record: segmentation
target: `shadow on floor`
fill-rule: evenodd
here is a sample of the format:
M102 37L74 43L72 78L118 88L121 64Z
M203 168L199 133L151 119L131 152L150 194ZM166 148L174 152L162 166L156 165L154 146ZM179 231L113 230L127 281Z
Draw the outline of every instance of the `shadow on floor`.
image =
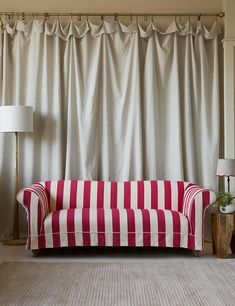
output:
M152 259L156 259L156 257L162 257L160 258L167 257L194 257L194 252L190 250L184 249L167 248L139 247L75 247L71 248L65 247L67 248L49 249L40 250L37 257L44 257L49 256L64 257L62 256L71 257L90 257L88 256L99 258L117 258L115 257L122 258L136 258L141 259L141 257L146 258ZM200 253L201 256L206 254Z

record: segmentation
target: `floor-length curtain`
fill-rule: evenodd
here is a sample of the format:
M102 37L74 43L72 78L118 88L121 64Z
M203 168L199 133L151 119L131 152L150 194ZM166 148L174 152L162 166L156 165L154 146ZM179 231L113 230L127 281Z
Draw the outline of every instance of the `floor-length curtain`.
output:
M72 21L65 26L59 21L34 20L27 23L20 21L10 25L6 23L0 31L0 105L31 105L34 109L34 134L20 134L20 185L25 186L37 181L68 178L114 180L162 179L185 180L216 189L215 169L218 156L219 132L218 34L220 29L216 23L209 31L199 20L196 26L187 21L183 26L174 20L163 33L152 23L145 29L135 22L127 26L118 21L105 21L97 26L87 21L78 26ZM13 170L12 135L0 135L0 239L11 235ZM21 230L25 233L25 217L21 212Z

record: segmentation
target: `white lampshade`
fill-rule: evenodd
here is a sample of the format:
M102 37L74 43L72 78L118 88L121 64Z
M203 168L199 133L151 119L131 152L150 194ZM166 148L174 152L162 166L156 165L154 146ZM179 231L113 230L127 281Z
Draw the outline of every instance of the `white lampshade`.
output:
M0 106L0 132L33 132L33 108L29 106Z
M235 176L235 159L219 159L218 161L217 170L216 174L219 176Z

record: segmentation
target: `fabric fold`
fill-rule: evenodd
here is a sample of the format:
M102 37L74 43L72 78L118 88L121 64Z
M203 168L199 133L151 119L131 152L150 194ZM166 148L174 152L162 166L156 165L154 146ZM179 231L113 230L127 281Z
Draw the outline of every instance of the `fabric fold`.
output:
M83 38L89 31L93 37L96 37L105 34L111 34L117 32L120 28L123 33L133 34L139 32L142 38L148 38L152 36L155 31L163 35L166 35L175 33L182 36L189 35L198 35L199 33L204 37L208 39L213 39L221 33L220 25L215 21L211 29L208 29L205 24L204 25L200 19L195 26L188 20L184 25L174 19L164 31L163 31L155 24L151 21L150 22L145 30L141 24L136 21L132 22L130 25L126 25L120 21L101 21L98 25L87 20L78 25L77 23L71 20L66 24L57 19L53 22L43 19L38 20L34 19L31 21L27 22L20 20L14 23L5 22L2 27L8 34L13 35L17 31L28 33L34 32L37 33L44 33L51 36L57 36L66 41L72 36L79 38Z

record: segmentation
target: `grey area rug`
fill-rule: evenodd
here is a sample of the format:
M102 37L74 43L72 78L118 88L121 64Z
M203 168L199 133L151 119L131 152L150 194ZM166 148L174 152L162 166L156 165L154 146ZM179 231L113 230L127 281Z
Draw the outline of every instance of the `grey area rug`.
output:
M213 263L199 262L195 261L170 263L169 264L139 263L51 263L29 262L5 262L0 265L0 305L25 305L29 306L34 305L52 306L57 305L79 305L110 306L119 305L126 306L131 305L135 306L162 305L211 305L215 306L222 305L235 305L235 264L229 263Z

